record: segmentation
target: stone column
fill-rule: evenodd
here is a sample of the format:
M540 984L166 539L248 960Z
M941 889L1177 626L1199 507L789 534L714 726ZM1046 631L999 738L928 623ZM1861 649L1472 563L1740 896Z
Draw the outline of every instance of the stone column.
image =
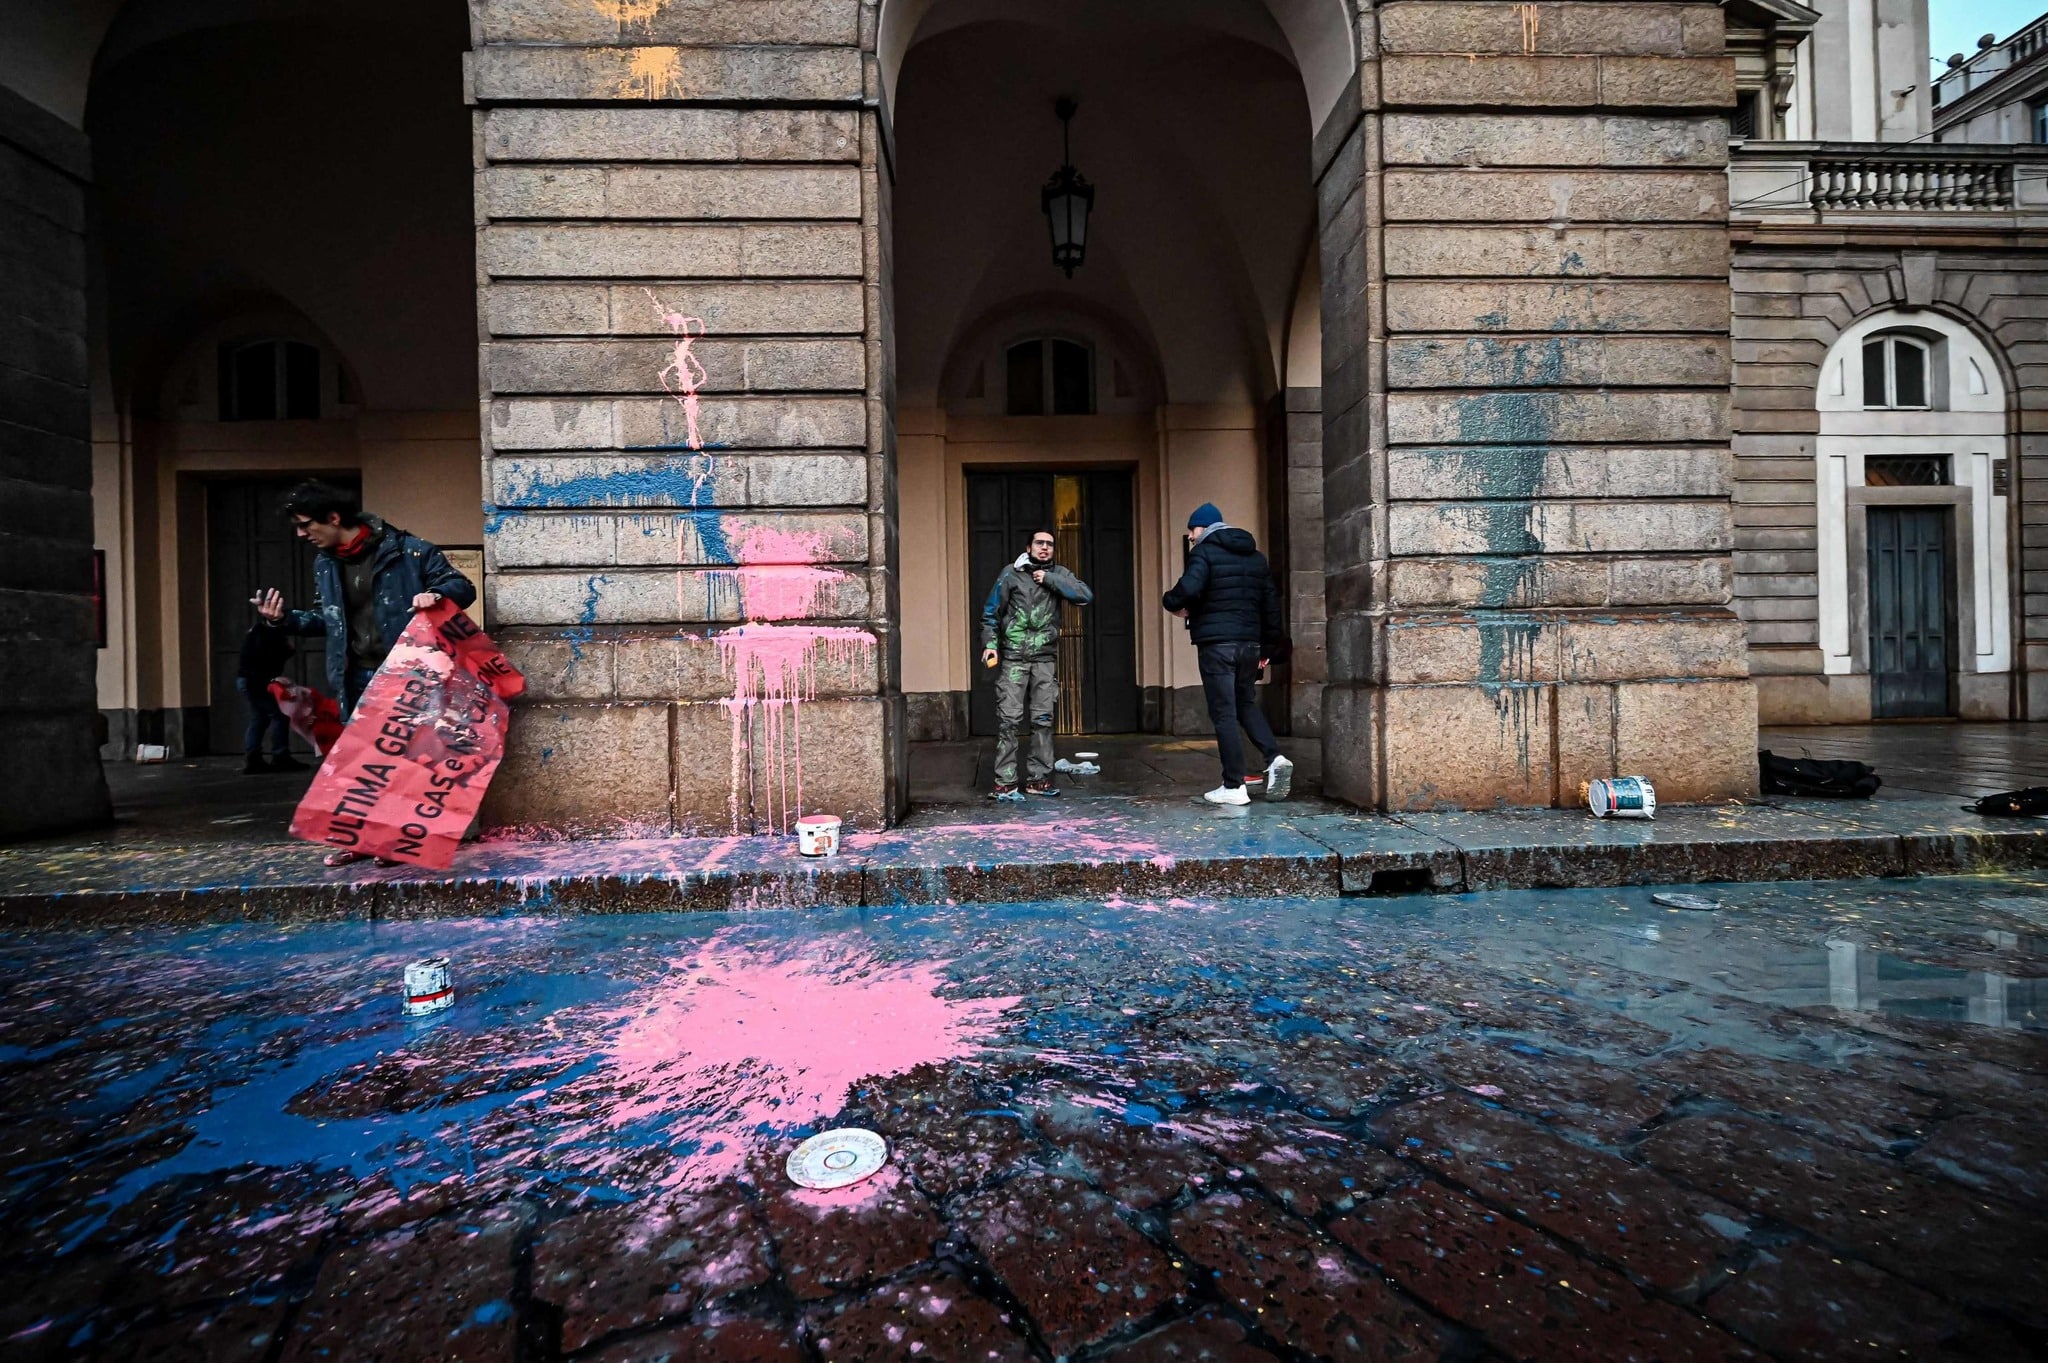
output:
M0 842L105 821L110 815L109 795L99 757L95 664L97 627L94 606L85 228L89 151L83 134L5 88L0 88L0 361L0 745L11 774L0 786Z
M1755 711L1741 624L1730 608L1732 535L1728 452L1729 314L1725 114L1734 96L1719 7L1710 3L1397 3L1361 9L1361 114L1349 128L1336 118L1319 139L1325 287L1325 464L1331 681L1325 699L1326 785L1347 800L1389 809L1574 804L1583 779L1616 774L1648 775L1666 801L1707 800L1755 790Z
M901 811L905 763L894 622L891 377L887 365L887 182L871 85L873 10L858 3L670 5L663 0L472 0L480 330L490 627L531 679L486 819L546 836L780 831L800 812L832 812L873 828Z

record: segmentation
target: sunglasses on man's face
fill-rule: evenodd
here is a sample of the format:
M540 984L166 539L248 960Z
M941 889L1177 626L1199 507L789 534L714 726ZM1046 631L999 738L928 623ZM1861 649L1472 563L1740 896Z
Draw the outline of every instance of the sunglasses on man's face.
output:
M1035 539L1032 543L1032 547L1054 547L1055 541L1047 539Z

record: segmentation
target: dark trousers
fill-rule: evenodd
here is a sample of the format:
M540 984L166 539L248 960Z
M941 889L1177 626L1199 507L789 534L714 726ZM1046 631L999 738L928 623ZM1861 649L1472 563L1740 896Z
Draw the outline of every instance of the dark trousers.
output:
M360 667L351 662L344 675L344 695L339 698L342 717L345 723L352 718L355 708L377 669L373 667Z
M270 753L277 756L288 755L290 738L289 724L270 692L267 683L237 677L236 686L250 712L245 734L244 752L253 756L262 751L266 734L270 739Z
M1260 645L1248 641L1198 645L1199 668L1208 710L1216 736L1225 788L1242 787L1245 775L1244 755L1239 730L1248 733L1265 758L1264 766L1281 753L1266 717L1257 707L1255 697L1261 654Z

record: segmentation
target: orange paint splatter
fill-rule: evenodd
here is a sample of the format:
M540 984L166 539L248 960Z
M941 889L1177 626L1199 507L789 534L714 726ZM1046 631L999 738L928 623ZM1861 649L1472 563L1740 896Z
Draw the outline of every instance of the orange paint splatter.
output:
M632 49L626 75L617 87L620 97L652 100L683 97L684 82L679 51L672 47L642 47Z

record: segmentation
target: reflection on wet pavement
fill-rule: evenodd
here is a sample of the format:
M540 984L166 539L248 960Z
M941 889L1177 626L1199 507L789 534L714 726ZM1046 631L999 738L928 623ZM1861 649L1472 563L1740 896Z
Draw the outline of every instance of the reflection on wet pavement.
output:
M338 1359L1211 1358L2034 1358L2048 1338L2048 878L1992 876L1715 887L1713 913L1658 908L1646 888L1290 902L1172 901L130 930L0 937L0 1194L11 1236L0 1256L0 1334L8 1358ZM842 1123L876 1128L892 1145L884 1174L836 1194L794 1189L779 1162L804 1134ZM458 1003L427 1020L400 1017L396 989L407 960L451 956Z

